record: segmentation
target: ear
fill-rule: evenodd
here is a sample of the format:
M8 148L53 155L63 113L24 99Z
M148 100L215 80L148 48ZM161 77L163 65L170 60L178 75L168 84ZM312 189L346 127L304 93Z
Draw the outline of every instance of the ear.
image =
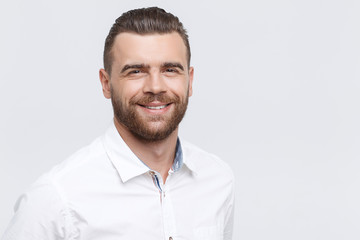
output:
M193 92L192 88L193 78L194 73L194 69L195 68L191 67L189 69L189 93L188 93L190 98L190 95L191 97Z
M99 72L99 76L102 87L104 97L108 99L112 98L111 97L110 84L110 78L109 74L104 70L106 69L100 69Z

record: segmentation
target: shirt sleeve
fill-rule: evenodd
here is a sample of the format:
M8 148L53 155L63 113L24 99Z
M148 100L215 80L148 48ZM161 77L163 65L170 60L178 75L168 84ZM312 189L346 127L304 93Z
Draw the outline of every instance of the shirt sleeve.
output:
M38 181L24 194L20 196L15 206L15 214L3 236L2 240L38 240L42 239L51 240L74 239L70 230L71 220L71 216L64 203L57 191L54 185L46 181Z
M234 181L233 181L231 186L231 192L229 196L228 206L227 209L225 221L224 234L224 240L230 240L232 239L233 231L234 213L235 208L234 207L235 202L234 199L235 198L234 195L235 195L234 190Z

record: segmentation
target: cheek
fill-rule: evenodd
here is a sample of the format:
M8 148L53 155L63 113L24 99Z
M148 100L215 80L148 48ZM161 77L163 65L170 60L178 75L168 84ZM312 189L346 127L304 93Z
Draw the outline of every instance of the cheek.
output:
M141 91L140 92L141 86L140 88L139 84L136 84L136 81L131 82L131 81L128 82L115 85L113 91L116 91L116 96L121 100L124 102L129 102L130 99L132 99L138 95Z
M182 79L178 81L174 81L169 84L169 88L173 91L172 92L181 97L184 95L186 96L188 94L189 84L187 80L183 79Z

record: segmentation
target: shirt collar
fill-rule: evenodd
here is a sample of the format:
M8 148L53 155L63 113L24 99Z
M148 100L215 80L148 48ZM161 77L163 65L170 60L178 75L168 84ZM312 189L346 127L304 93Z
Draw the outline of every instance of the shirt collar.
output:
M131 179L144 173L148 172L151 169L143 163L131 150L121 137L116 128L113 122L108 129L103 137L103 142L105 150L109 158L114 166L118 172L123 182L126 182ZM185 163L183 160L183 152L179 138L178 138L176 146L176 152L174 162L170 171L176 172L181 169L184 163L191 170L195 170L195 167L191 164Z
M181 147L182 151L181 152L183 161L183 165L185 165L190 171L196 175L199 171L201 166L200 166L194 161L191 159L197 158L197 157L192 150L193 146L191 148L191 144L185 142L185 147ZM190 148L189 146L190 144Z
M175 156L173 164L171 168L171 171L175 172L182 168L183 162L183 156L181 144L179 139L178 137L177 141L175 153Z
M113 122L108 129L103 137L103 141L105 150L109 158L118 172L123 182L127 182L131 178L138 176L150 170L149 168L139 160L137 156L134 154L121 137L116 128Z
M198 168L194 162L195 161L191 161L189 157L190 156L188 152L185 152L186 149L183 148L181 144L179 137L177 140L176 150L174 162L170 171L175 172L180 170L183 166L184 165L192 172L193 172L196 174L198 170Z

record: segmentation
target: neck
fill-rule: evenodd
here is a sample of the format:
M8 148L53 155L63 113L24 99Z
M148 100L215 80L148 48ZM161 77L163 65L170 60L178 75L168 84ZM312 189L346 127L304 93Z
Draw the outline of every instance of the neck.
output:
M132 133L123 125L115 119L114 120L115 125L120 135L128 146L137 157L147 165L151 169L160 173L165 184L165 182L169 171L172 165L174 160L177 140L178 132L178 127L166 138L164 140L152 142L147 141L143 141L137 137Z

